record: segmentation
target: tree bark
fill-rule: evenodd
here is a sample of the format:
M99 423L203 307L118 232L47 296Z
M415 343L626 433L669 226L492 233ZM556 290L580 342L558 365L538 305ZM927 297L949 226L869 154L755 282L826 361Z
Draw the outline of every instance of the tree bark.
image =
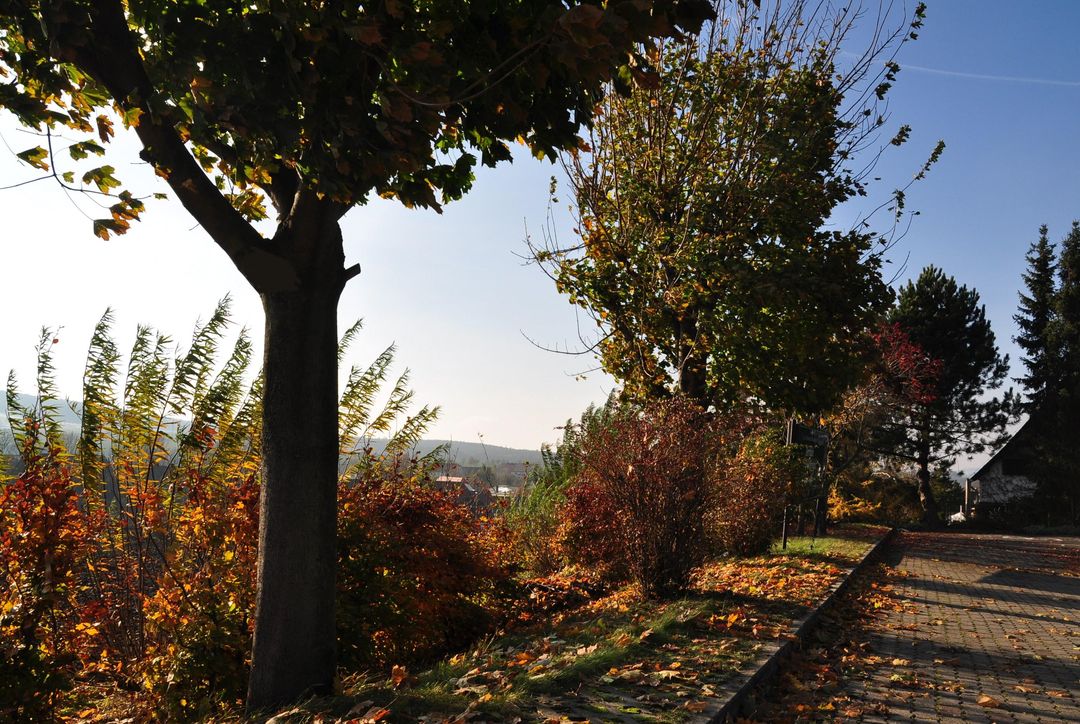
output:
M247 705L249 712L264 711L296 702L306 696L332 693L336 664L335 594L338 434L337 303L346 278L340 264L341 244L337 223L326 221L333 227L320 232L317 255L330 257L325 265L315 258L297 290L261 294L266 318L264 366L263 435L262 443L263 471L260 505L257 607Z
M917 478L919 499L922 510L922 521L924 525L935 526L939 523L938 514L938 507L931 488L930 481L929 459L930 447L928 435L924 432L920 439L917 462L918 466Z
M695 348L697 333L697 323L692 317L681 322L679 351L680 359L678 382L681 394L697 402L706 409L709 405L707 398L707 379L705 354L700 350Z
M706 398L707 393L706 380L703 365L698 365L696 360L687 363L680 372L679 379L679 387L682 394L704 407L708 407L709 402Z

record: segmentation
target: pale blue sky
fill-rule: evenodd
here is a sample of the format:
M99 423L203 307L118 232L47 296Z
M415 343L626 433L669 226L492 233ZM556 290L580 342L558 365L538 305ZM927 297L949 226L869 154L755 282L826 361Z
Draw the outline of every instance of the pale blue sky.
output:
M1002 348L1015 356L1012 319L1024 254L1040 223L1050 224L1052 238L1060 238L1080 208L1080 2L1065 0L1019 3L1014 0L939 0L931 3L921 39L905 48L899 60L904 67L890 99L892 126L904 122L914 126L911 143L882 160L880 191L904 184L940 137L949 146L936 169L908 193L908 207L922 212L893 255L899 263L909 255L904 279L932 262L981 292ZM516 163L480 173L472 193L440 216L379 201L351 212L344 221L347 255L365 270L345 291L340 310L341 326L363 316L367 325L351 359L366 362L393 340L399 345L399 367L410 366L419 400L442 405L444 412L430 436L526 447L557 438L555 427L610 391L614 382L595 372L582 381L574 374L593 365L588 359L562 357L533 347L521 333L551 345L576 342L575 312L537 269L521 265L525 227L538 231L545 221L547 181L557 168L520 154ZM90 328L107 305L115 307L121 341L129 343L136 323L152 323L181 340L227 291L235 298L236 318L260 336L262 312L258 300L225 258L174 202L155 203L129 235L105 242L92 237L89 223L55 186L46 182L0 193L4 222L0 303L0 372L13 367L28 381L32 371L32 347L40 325L65 325L57 353L61 390L76 397ZM146 190L156 182L137 163L132 144L120 143L117 170ZM30 177L33 173L6 154L0 160L0 186ZM4 117L0 132L15 151L37 144Z

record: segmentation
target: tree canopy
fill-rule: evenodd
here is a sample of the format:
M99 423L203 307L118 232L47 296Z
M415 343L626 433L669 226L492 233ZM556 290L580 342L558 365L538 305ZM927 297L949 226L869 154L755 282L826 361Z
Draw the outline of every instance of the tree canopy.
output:
M891 56L898 45L916 36L924 15L922 6L895 28L882 27L861 58L841 63L839 50L855 26L856 15L821 4L771 2L759 8L729 3L699 37L656 42L645 53L658 72L658 81L624 95L608 90L585 146L565 156L579 240L566 244L550 237L533 252L572 303L585 309L599 327L595 348L604 369L620 380L631 397L663 396L676 389L703 402L723 407L754 399L778 410L818 411L827 408L857 374L867 333L891 301L891 292L880 276L881 254L889 242L860 223L849 229L828 229L827 222L837 205L866 193L869 170L856 161L886 123L881 104L898 69ZM906 140L908 130L903 126L891 142L897 146ZM898 192L892 210L902 215L902 192Z
M706 2L678 1L563 4L559 2L314 2L258 0L250 3L143 0L71 0L63 2L0 2L0 62L11 81L0 88L0 105L37 130L83 134L66 149L72 161L102 154L116 118L137 131L147 159L258 290L264 291L295 286L298 258L278 238L264 239L245 222L266 217L265 195L283 222L302 210L303 188L340 214L375 193L434 208L467 192L476 160L488 165L511 158L508 142L519 139L541 156L575 144L577 131L589 117L601 85L621 66L625 82L648 66L633 50L644 39L697 27L709 10ZM141 201L121 191L109 217L95 223L97 233L123 232L144 208ZM22 152L22 159L50 173L67 161L50 142ZM122 188L113 167L103 164L79 176L83 185L104 193ZM56 177L75 185L75 173Z

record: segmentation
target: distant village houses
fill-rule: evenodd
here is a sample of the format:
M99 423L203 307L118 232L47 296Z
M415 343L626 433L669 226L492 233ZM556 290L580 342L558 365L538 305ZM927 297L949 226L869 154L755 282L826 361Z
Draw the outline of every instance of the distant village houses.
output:
M490 488L477 478L449 475L440 475L433 481L436 488L452 496L456 502L469 508L476 514L482 514L491 508L495 500L494 496Z

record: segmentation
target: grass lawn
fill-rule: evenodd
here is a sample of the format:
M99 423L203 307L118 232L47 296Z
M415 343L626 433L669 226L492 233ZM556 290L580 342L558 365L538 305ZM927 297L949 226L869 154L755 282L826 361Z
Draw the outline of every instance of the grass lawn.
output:
M685 598L663 602L642 600L631 587L539 623L484 640L478 646L415 675L399 671L391 681L355 676L345 681L346 696L317 700L291 712L285 721L329 720L458 722L575 721L678 722L705 708L725 681L764 646L788 635L792 623L817 603L828 588L884 533L884 528L841 528L825 539L791 538L785 552L776 547L769 554L751 558L724 558L702 568L695 587Z
M771 552L775 555L784 554L802 557L815 558L826 560L833 559L839 562L857 560L872 544L863 539L847 537L833 536L818 538L802 536L800 537L789 537L786 550L782 550L780 542L775 543Z

